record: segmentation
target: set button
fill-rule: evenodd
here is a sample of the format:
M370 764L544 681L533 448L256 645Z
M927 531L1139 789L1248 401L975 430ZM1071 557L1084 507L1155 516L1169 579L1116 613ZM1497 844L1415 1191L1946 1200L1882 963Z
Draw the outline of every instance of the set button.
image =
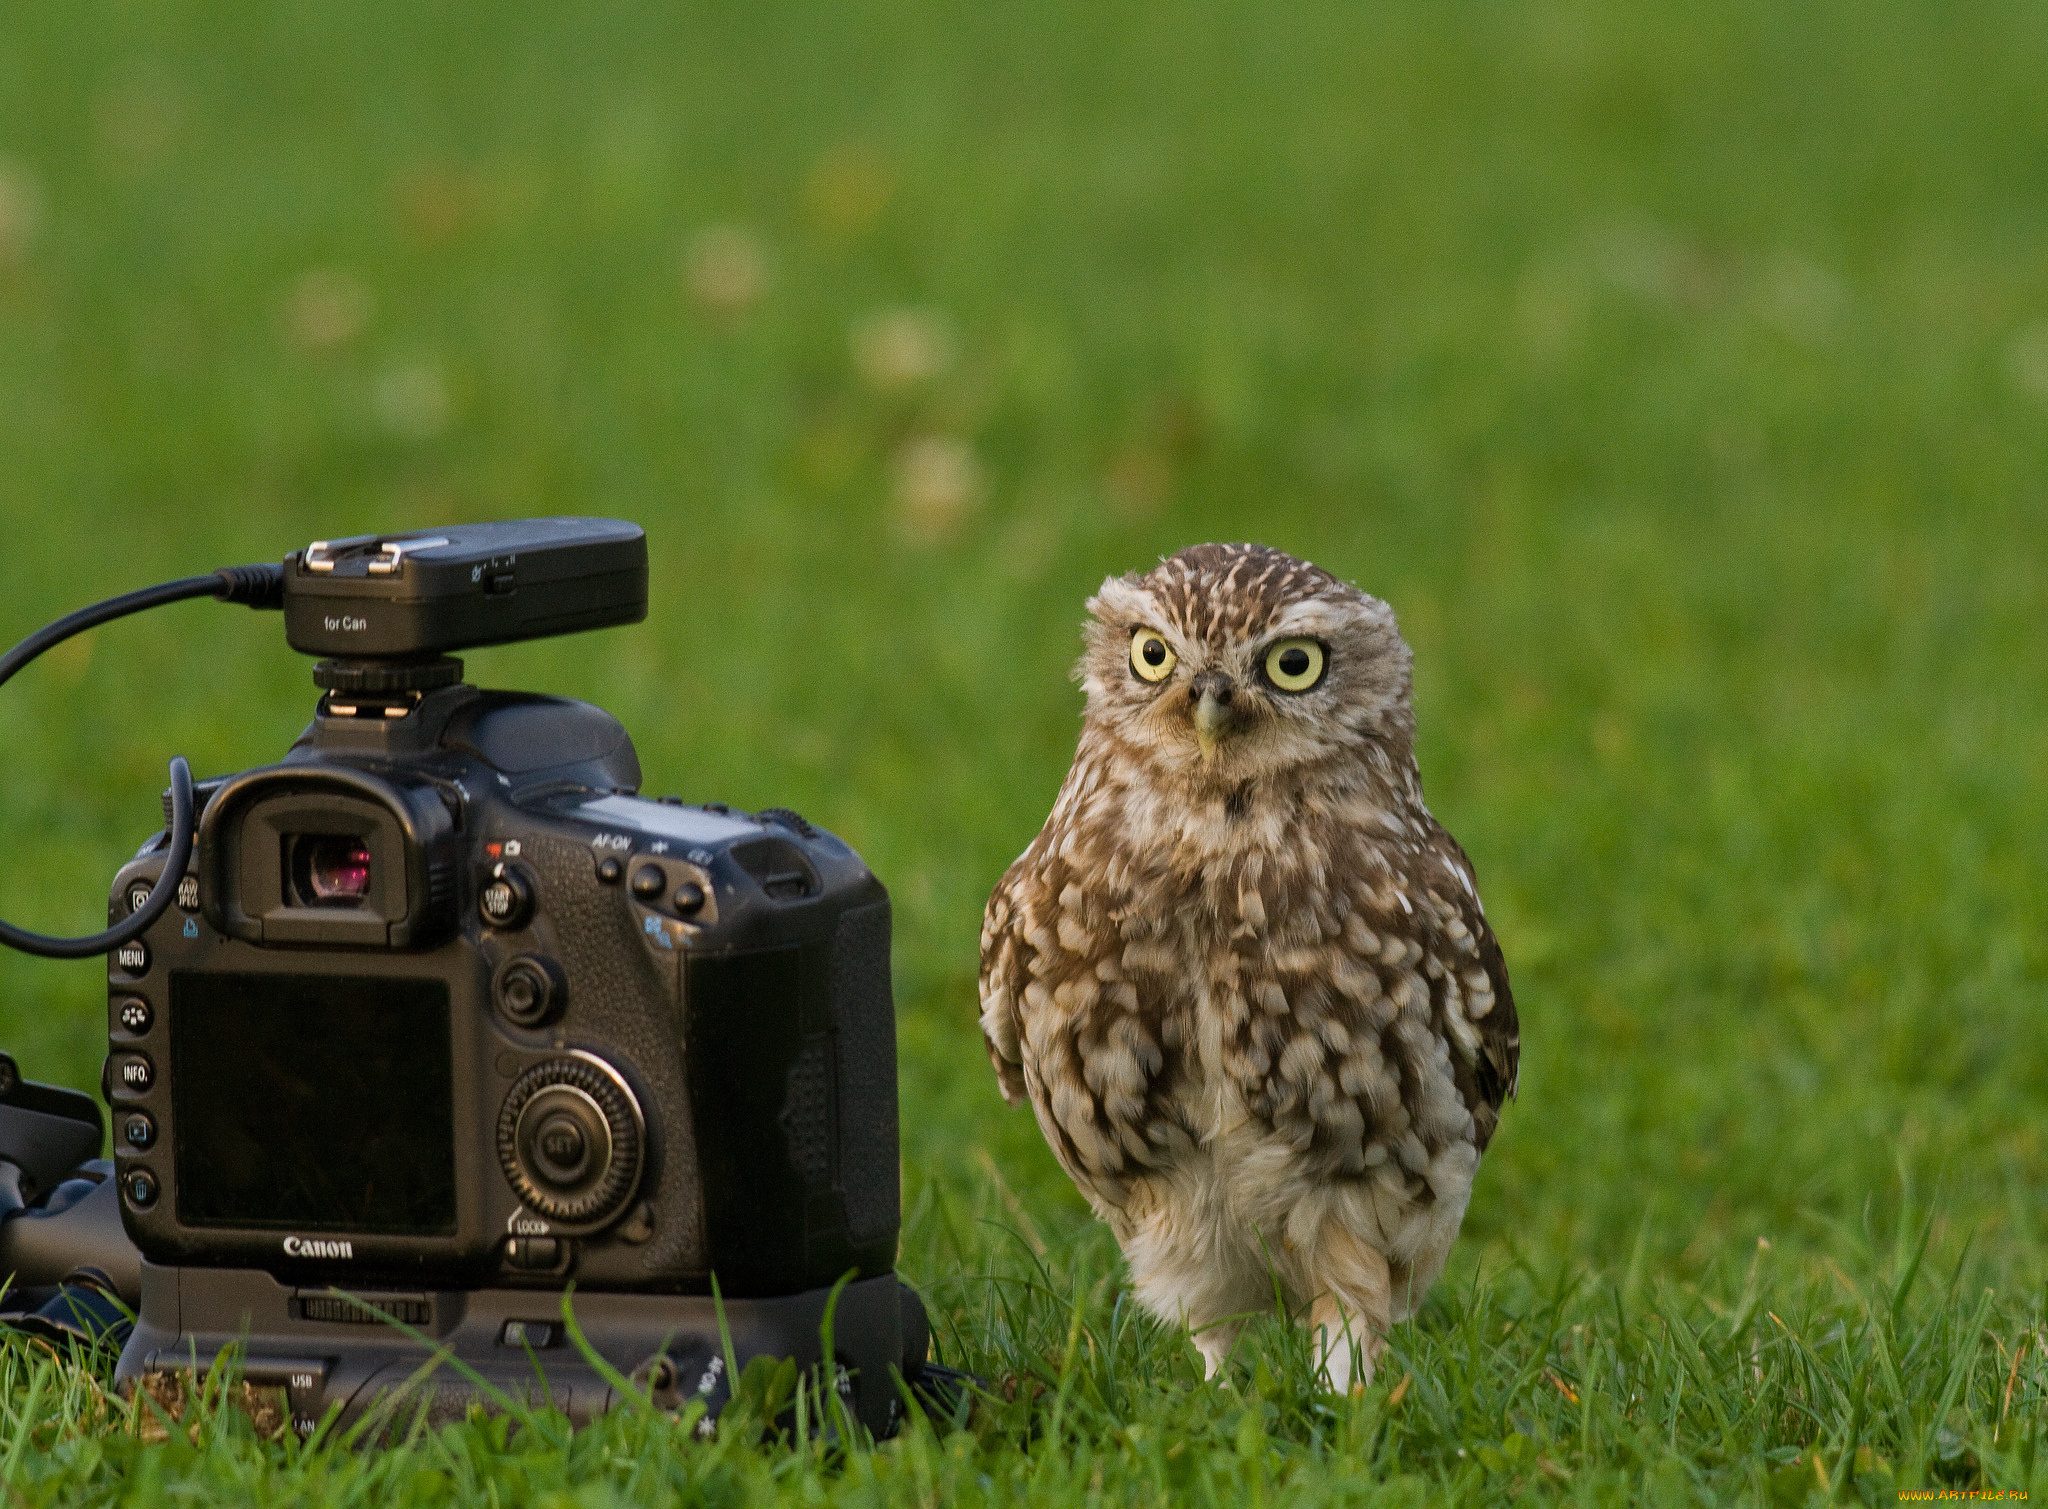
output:
M572 1115L557 1113L544 1120L534 1135L535 1162L544 1181L559 1186L572 1187L583 1178L590 1160L590 1145L583 1128Z

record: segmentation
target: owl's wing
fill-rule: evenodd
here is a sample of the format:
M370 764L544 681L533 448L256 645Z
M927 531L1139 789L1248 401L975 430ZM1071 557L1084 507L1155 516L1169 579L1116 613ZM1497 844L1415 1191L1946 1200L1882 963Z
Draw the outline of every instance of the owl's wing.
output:
M985 912L981 936L981 961L979 979L980 1021L985 1045L1005 1100L1013 1105L1022 1103L1026 1095L1021 1054L1019 1004L1028 976L1022 940L1017 934L1017 891L1023 879L1027 855L1012 864L992 893Z
M1471 946L1454 938L1458 990L1435 989L1436 1006L1448 1024L1452 1012L1470 1028L1475 1042L1469 1046L1455 1026L1450 1027L1460 1091L1474 1117L1478 1148L1483 1152L1497 1126L1500 1109L1517 1093L1519 1061L1519 1024L1506 967L1497 939L1483 915L1469 858L1454 838L1438 829L1440 844L1435 865L1441 884L1432 888L1442 907L1453 908Z
M1123 1205L1130 1178L1190 1141L1162 1086L1167 978L1159 967L1161 918L1131 916L1119 903L1104 865L1071 863L1043 834L1010 869L992 896L984 921L980 989L984 1038L1007 1099L1029 1098L1048 1143L1069 1175L1098 1208Z

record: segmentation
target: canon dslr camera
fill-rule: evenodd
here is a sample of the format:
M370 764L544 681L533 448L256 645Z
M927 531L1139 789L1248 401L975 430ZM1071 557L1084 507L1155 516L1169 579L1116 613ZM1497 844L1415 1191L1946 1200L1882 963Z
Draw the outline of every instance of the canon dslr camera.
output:
M196 832L181 865L177 812L114 881L109 923L157 912L109 955L107 1098L114 1115L112 1197L142 1258L139 1317L118 1368L123 1382L194 1365L239 1342L248 1381L277 1387L303 1430L336 1400L352 1415L417 1372L430 1344L460 1360L431 1377L436 1412L465 1408L483 1381L586 1417L612 1404L614 1389L563 1334L560 1293L573 1282L575 1319L606 1363L672 1401L726 1398L731 1366L763 1353L827 1365L857 1415L879 1432L926 1347L923 1313L892 1272L901 1213L888 895L850 847L794 814L643 797L634 745L615 718L582 701L468 686L449 651L642 620L647 612L646 540L638 526L612 520L542 519L320 542L286 559L275 588L292 648L317 656L318 713L281 762L193 787Z

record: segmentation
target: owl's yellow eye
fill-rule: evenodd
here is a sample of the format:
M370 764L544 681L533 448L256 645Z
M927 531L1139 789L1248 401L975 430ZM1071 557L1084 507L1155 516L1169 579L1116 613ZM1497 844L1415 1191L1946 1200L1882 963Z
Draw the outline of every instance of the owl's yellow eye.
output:
M1266 677L1277 689L1288 692L1303 692L1315 686L1323 676L1327 662L1326 650L1318 641L1307 638L1289 638L1277 642L1267 649L1263 664Z
M1162 681L1173 671L1177 658L1160 633L1146 628L1140 628L1133 631L1131 643L1131 664L1134 671L1142 680L1154 683Z

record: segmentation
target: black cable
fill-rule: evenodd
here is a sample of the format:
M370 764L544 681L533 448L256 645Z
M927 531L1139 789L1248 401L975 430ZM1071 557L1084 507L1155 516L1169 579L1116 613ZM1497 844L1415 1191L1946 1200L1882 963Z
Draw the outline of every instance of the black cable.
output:
M83 631L149 608L204 595L261 609L282 607L283 573L281 565L261 564L226 568L207 575L186 578L133 592L75 612L35 633L0 658L0 685L49 648ZM0 943L34 955L57 958L83 958L106 953L139 936L167 910L187 869L194 835L193 791L189 765L180 755L169 762L172 805L171 844L164 868L143 907L102 933L71 939L47 937L0 922Z

